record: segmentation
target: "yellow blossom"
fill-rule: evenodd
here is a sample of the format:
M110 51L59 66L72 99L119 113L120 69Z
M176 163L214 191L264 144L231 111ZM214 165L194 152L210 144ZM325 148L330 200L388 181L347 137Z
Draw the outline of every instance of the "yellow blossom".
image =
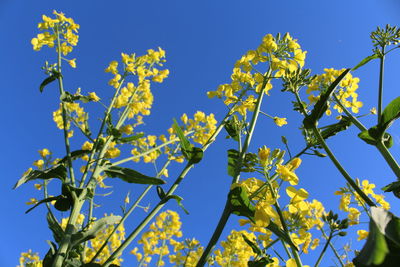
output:
M276 125L280 127L287 124L286 118L284 118L274 117L273 119Z

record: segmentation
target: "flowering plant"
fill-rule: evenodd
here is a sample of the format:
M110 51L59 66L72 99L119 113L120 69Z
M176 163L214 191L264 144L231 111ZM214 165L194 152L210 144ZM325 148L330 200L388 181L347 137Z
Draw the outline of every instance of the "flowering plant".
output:
M355 179L350 176L333 153L326 141L353 124L360 130L359 138L376 147L400 180L400 167L389 151L393 141L387 130L400 115L400 98L393 100L386 108L382 108L383 86L383 67L385 56L396 48L385 50L399 42L400 32L396 27L378 28L371 36L374 45L373 54L351 69L326 69L322 75L311 75L311 70L304 68L307 53L290 34L276 35L267 34L257 48L249 51L236 62L231 77L231 82L207 93L209 97L221 99L228 110L219 123L213 114L197 111L191 119L185 113L161 136L146 134L139 129L146 117L150 115L153 102L152 83L161 83L169 76L169 70L162 68L167 56L163 49L149 49L145 55L121 53L121 61L112 61L104 71L113 75L109 82L114 92L107 105L95 92L69 91L64 88L62 66L65 61L72 69L77 67L76 59L66 58L77 44L79 25L62 13L54 11L54 18L44 16L38 26L41 31L31 42L35 51L39 51L45 46L55 49L57 57L54 63L46 62L43 68L47 76L38 89L43 93L49 84L57 81L60 95L60 106L53 114L54 122L64 135L65 157L54 159L51 151L44 149L39 151L40 157L16 184L15 188L31 181L36 181L35 188L43 191L43 198L39 200L33 198L26 204L33 205L27 212L45 203L47 211L47 221L54 238L47 253L42 260L32 251L21 253L20 266L120 266L123 261L121 255L134 240L141 235L136 247L129 252L136 256L139 266L165 266L167 256L170 263L176 266L280 266L280 260L287 266L303 266L301 255L317 250L323 238L325 243L315 258L315 266L319 265L329 246L341 266L395 266L400 250L400 219L389 212L390 206L383 196L374 192L375 185L366 180ZM228 173L232 180L221 217L208 244L203 248L196 239L182 239L181 223L178 212L168 210L160 213L161 209L171 201L175 201L186 213L182 198L174 193L194 165L199 163L223 129L236 147L227 151ZM286 150L264 146L254 150L251 145L259 115L265 115L277 126L281 127L287 124L286 119L262 111L264 99L276 85L276 81L281 81L281 91L293 96L292 108L303 116L301 130L306 146L296 154L291 154L287 137L281 137ZM305 154L329 158L346 180L346 186L334 193L340 196L339 209L347 213L347 218L340 218L334 211L326 211L321 201L310 199L310 192L300 186L301 180L296 173ZM350 74L373 59L381 60L378 110L373 109L366 115L377 114L377 125L368 129L360 122L358 114L363 105L357 94L359 79ZM108 187L105 183L113 177L127 183L148 185L131 206L130 195L126 195L121 216L110 214L97 219L95 210L98 192ZM358 229L359 240L367 239L365 246L354 258L339 254L332 243L333 239L342 238L358 224L361 216L370 217L369 231ZM140 205L141 200L155 186L159 199L152 209L144 208L149 214L133 229L125 229L124 222ZM163 166L154 177L122 165L128 163L134 166L142 160L145 164L163 161ZM233 230L219 248L214 249L232 213L240 217L241 230ZM104 114L99 126L92 122L85 108L91 101L104 106ZM169 166L173 163L186 163L174 182L166 182ZM395 181L382 189L399 196L400 182ZM329 121L333 112L337 112L336 121L321 127L319 123ZM72 137L82 142L79 149L72 149ZM48 192L55 186L61 189L55 197ZM68 218L60 218L59 212L69 212ZM91 132L97 126L97 135Z

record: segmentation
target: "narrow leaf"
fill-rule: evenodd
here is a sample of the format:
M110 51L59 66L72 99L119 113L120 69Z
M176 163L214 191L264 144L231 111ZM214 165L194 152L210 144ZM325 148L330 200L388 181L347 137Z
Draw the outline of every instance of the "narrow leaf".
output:
M157 192L158 195L161 200L162 200L164 199L166 195L162 187L161 186L157 186L156 188Z
M286 233L286 232L281 229L277 224L272 221L270 221L269 226L268 224L267 228L289 245L297 250L298 250L297 246L293 243L291 239Z
M304 126L306 129L310 129L314 126L316 125L317 121L321 118L323 114L327 109L327 103L329 99L338 85L347 74L350 70L351 69L346 69L346 70L342 72L342 74L338 76L334 82L332 82L332 83L324 93L322 93L319 99L315 105L310 115L307 116L303 121Z
M346 116L342 116L342 118L339 122L325 127L325 129L321 131L321 134L325 140L333 136L342 131L346 130L352 123L350 119Z
M127 143L140 139L138 138L142 138L144 135L144 133L139 133L139 134L127 137L121 138L120 138L116 141L119 143Z
M246 243L250 246L255 254L257 254L257 256L262 254L262 252L260 248L252 241L247 238L243 233L242 236L242 237Z
M44 179L44 180L48 179L57 178L63 181L65 180L67 173L66 167L61 164L57 164L45 170L33 170L26 174L21 178L18 181L14 186L13 189L17 188L21 185L29 181L39 179Z
M41 200L32 207L25 212L25 214L29 213L32 210L41 204L48 202L55 201L53 200L58 200L59 198L59 196L55 196L57 197L51 197L44 199Z
M353 71L355 71L356 70L362 66L366 64L370 61L374 59L379 58L378 54L374 54L365 58L361 61L354 67L350 70Z
M169 195L167 198L167 200L171 199L175 199L177 202L177 203L183 210L186 214L190 214L189 213L185 208L182 203L183 198L179 196L175 195Z
M174 122L172 126L174 130L174 131L178 136L178 137L180 140L181 147L182 149L182 153L187 160L189 161L190 159L190 154L189 154L192 150L192 145L189 141L184 134L182 130L175 119L174 118Z
M390 184L383 187L382 189L384 192L388 192L399 191L400 187L400 181L396 181L391 183Z
M150 177L140 173L132 169L116 166L109 166L104 171L108 177L115 178L119 178L128 183L145 184L159 185L167 183L165 181L159 178L154 177Z
M72 246L79 244L91 239L95 238L97 233L105 229L107 226L117 224L121 220L121 216L109 215L111 216L104 217L96 221L91 225L89 229L85 229L77 233L72 235L71 240Z
M43 81L40 85L39 89L42 94L43 91L45 86L46 86L60 77L61 77L61 74L59 72L55 71L53 71L51 75L44 80Z

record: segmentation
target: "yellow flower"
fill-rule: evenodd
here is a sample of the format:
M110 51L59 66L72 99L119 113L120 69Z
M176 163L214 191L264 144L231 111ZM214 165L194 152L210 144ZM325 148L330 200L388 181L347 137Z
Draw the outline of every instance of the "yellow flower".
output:
M32 164L35 166L40 169L41 168L43 167L44 163L45 162L41 159L36 161Z
M93 102L98 102L100 99L96 94L95 92L90 92L89 95L90 100L95 101Z
M46 148L43 149L38 151L41 157L44 158L48 155L49 155L51 154L49 150Z
M358 230L357 232L358 236L357 240L359 241L367 238L369 233L368 231L362 230Z
M280 127L282 127L282 126L287 124L286 118L284 118L274 117L273 119L276 125Z
M68 60L69 65L73 68L76 68L76 58L75 58L71 60Z
M86 141L82 146L82 150L89 150L89 151L93 149L93 143L92 143L88 141Z
M26 205L31 205L39 203L37 202L39 201L35 198L30 198L30 201L26 202Z
M266 167L269 163L270 149L265 146L262 146L264 147L258 149L258 157L259 155L260 162L263 167Z

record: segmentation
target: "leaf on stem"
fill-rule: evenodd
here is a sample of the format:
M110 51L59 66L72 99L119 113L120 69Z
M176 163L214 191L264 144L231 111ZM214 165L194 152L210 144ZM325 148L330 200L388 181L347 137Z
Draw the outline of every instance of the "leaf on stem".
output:
M44 80L43 81L40 85L39 89L42 94L43 91L45 86L46 86L57 79L61 77L62 77L61 73L55 70L52 70L51 75Z
M121 216L110 215L102 218L94 222L90 227L78 232L78 233L72 235L71 240L72 246L75 246L88 240L92 239L96 237L97 233L105 229L107 226L116 224L120 222L121 218Z
M59 196L55 196L57 197L49 197L41 200L32 207L25 212L25 214L29 213L32 210L41 204L57 200L61 197Z
M203 152L202 148L194 147L186 137L180 126L178 124L176 120L174 118L174 122L172 126L180 141L181 149L182 153L185 158L190 164L194 164L198 163L202 160L203 156Z
M369 227L369 232L367 240L364 246L358 256L352 262L357 266L363 266L367 267L372 266L393 267L398 266L400 258L400 219L396 217L391 213L381 208L371 207L371 217Z
M127 137L117 139L116 142L119 143L127 143L137 140L145 135L143 134L145 133L139 133L139 134Z
M64 236L64 232L60 225L54 216L49 212L47 214L47 220L49 228L52 231L54 239L57 243L59 243L63 240Z
M235 176L237 172L239 156L240 152L234 149L229 149L228 152L228 163L227 170L228 174L232 177L236 177Z
M242 237L246 243L250 246L255 254L257 254L257 256L262 254L262 250L252 241L247 238L243 233L242 236Z
M347 74L350 70L351 69L345 69L347 70L343 71L341 75L335 79L325 92L321 94L321 95L310 115L306 116L303 122L305 129L310 129L315 126L320 118L321 118L323 114L327 109L327 103L329 99L338 85Z
M126 182L130 183L141 184L146 184L159 185L167 183L163 180L159 178L154 177L150 177L140 173L132 169L122 167L118 166L109 166L104 171L108 177L115 178L119 178Z
M178 202L177 203L183 210L186 214L190 214L189 213L185 208L182 203L183 198L177 195L170 195L166 197L166 201L168 201L170 199L174 199Z
M386 148L391 148L393 145L393 139L390 134L389 134L385 132L381 132L377 126L374 126L367 130L363 131L357 135L360 138L368 144L376 146L382 138L383 144L384 144Z
M246 191L246 190L239 186L230 190L228 197L229 200L231 213L241 216L247 217L249 219L254 222L255 207L251 204L250 200Z
M379 124L377 125L380 132L381 133L382 133L388 129L394 121L400 117L400 97L397 97L397 98L393 100L387 105L382 114L381 120Z
M365 58L361 61L354 67L350 70L353 71L355 71L356 70L362 66L366 64L370 61L374 59L379 58L379 55L378 54L374 54Z
M18 181L14 186L13 189L17 188L21 185L29 181L39 179L47 180L48 179L57 178L63 181L65 180L67 175L67 171L64 165L60 164L57 164L45 170L32 170L26 174L21 178Z
M325 129L321 131L321 134L322 136L325 140L333 136L342 131L346 130L352 123L349 117L342 115L342 119L337 123L326 126Z

